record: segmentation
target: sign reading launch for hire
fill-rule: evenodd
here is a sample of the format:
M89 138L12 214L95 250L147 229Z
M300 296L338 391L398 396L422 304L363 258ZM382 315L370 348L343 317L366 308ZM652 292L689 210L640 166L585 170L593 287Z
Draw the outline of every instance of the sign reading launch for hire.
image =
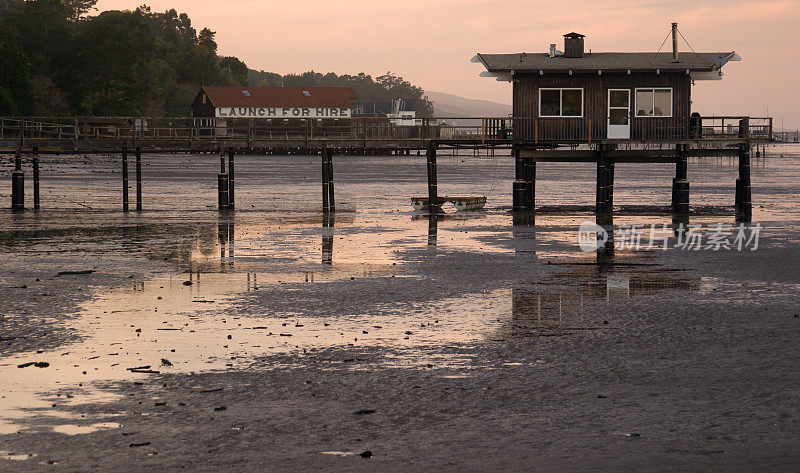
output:
M351 118L351 109L347 108L315 108L293 107L216 107L216 117L235 118Z

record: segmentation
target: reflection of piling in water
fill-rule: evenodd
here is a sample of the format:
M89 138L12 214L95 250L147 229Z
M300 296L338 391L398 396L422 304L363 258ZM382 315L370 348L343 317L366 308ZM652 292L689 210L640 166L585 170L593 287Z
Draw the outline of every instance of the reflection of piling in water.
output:
M234 264L234 237L235 229L234 220L231 218L225 218L218 221L218 237L220 248L220 267L224 269L226 257L226 250L227 252L228 266L232 267Z
M536 254L535 243L535 214L531 211L514 211L512 214L512 234L514 241L515 252L519 253Z
M228 220L227 228L228 236L228 265L233 268L234 265L234 256L235 236L235 232L234 219L232 218Z
M332 264L334 232L334 215L330 213L326 212L323 215L322 244L322 264L330 265Z

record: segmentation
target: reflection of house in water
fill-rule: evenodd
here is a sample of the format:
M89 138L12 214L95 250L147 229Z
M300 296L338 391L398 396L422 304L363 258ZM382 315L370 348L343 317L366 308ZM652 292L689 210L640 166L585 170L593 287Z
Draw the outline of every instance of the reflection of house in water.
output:
M597 266L583 266L578 270L556 276L545 284L519 285L512 287L512 317L515 329L536 329L540 328L577 329L574 325L578 321L572 316L586 305L599 301L623 300L670 290L695 291L700 288L700 277L688 277L676 271L654 270L620 273L599 274Z

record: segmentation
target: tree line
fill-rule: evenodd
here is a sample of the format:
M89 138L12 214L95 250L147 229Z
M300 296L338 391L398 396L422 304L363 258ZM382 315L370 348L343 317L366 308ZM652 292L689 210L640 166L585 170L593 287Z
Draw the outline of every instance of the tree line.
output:
M162 13L145 6L123 11L105 11L95 15L89 14L98 0L0 0L0 116L30 115L41 116L91 115L102 116L187 116L190 112L191 103L201 85L286 86L352 86L361 102L411 99L421 116L433 116L433 106L421 89L391 73L374 78L363 73L356 75L321 74L312 71L301 74L281 74L250 70L244 62L235 57L217 55L216 33L208 28L195 29L188 15L172 9Z

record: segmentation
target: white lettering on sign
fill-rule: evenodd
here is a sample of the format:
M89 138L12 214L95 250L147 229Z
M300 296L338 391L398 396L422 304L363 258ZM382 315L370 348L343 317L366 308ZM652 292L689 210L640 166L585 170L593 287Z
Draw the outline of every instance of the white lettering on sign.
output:
M316 108L294 107L263 107L259 108L247 107L217 107L215 111L215 116L222 118L330 118L350 118L352 110L348 108Z

